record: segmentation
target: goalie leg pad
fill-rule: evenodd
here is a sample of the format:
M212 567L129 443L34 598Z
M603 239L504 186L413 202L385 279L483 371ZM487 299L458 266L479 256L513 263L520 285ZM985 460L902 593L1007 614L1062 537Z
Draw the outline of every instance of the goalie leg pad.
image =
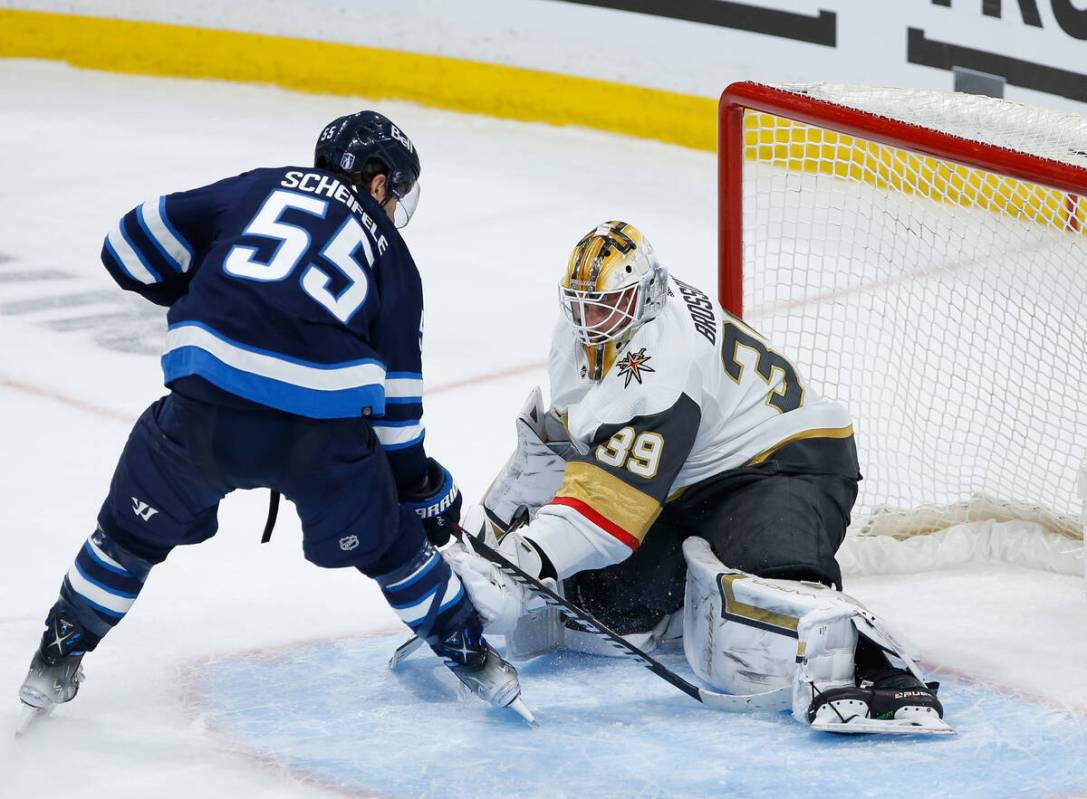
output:
M599 636L568 626L564 636L564 645L568 650L604 657L625 657L625 652ZM676 613L662 617L653 628L642 632L630 632L620 635L624 640L648 654L656 650L659 644L668 637L669 633L681 626L682 622L676 619L682 615L679 610Z
M798 657L811 656L813 668L820 673L821 683L853 684L853 654L857 633L850 621L852 611L830 596L834 592L794 581L766 580L723 566L704 539L692 536L684 542L683 549L688 568L684 609L684 652L695 674L715 688L742 695L762 693L796 685ZM805 714L811 697L804 702Z
M524 661L560 649L564 646L566 633L564 619L557 609L545 606L528 612L519 618L515 627L506 637L506 656L513 661Z
M764 579L723 566L704 539L692 537L684 541L683 550L688 568L684 610L684 652L695 674L715 688L738 694L752 694L790 687L793 717L806 724L814 690L824 691L855 685L855 653L861 633L904 662L911 672L921 677L915 664L877 618L851 597L827 587L798 581Z

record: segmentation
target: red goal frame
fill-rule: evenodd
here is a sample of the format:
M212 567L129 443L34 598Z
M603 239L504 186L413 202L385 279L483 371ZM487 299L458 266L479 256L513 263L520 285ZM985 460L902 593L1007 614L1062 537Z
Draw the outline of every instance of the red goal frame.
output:
M1079 228L1074 210L1079 196L1087 194L1087 169L993 145L986 144L754 82L737 82L728 86L721 95L718 110L718 288L721 305L732 314L743 317L743 226L742 189L744 157L744 111L749 110L766 112L795 121L932 156L1068 192L1069 228Z

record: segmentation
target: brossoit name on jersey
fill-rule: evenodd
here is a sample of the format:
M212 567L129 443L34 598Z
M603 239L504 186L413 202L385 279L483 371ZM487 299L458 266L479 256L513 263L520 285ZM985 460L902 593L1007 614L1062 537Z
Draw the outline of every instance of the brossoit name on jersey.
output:
M712 303L706 294L700 290L673 277L673 281L679 290L692 318L696 330L712 344L716 345L716 331L717 325L714 314Z
M327 175L312 172L288 171L281 183L282 187L296 189L304 192L321 195L338 200L360 217L360 221L376 242L379 255L384 253L388 246L388 242L380 232L375 222L362 207L352 191L338 180Z

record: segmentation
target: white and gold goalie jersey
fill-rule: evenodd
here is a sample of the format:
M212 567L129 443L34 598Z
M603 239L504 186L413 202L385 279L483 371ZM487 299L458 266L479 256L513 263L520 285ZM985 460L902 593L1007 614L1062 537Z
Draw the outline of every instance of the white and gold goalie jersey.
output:
M599 569L627 558L641 543L665 504L690 487L737 468L758 466L773 458L784 472L836 474L858 478L851 420L846 408L811 391L793 365L745 323L725 312L703 292L672 277L664 310L634 333L599 381L585 379L583 350L563 321L555 330L549 364L552 410L564 420L569 438L581 456L568 461L560 489L523 532L546 552L561 579L584 569Z

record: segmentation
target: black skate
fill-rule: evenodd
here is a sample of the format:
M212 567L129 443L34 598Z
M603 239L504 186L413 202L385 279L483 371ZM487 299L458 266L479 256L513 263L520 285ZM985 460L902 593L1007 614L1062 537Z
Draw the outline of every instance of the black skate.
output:
M74 698L84 677L81 666L82 654L57 658L50 662L40 650L33 657L28 674L19 692L19 697L24 704L39 711L50 711L53 706L69 701Z
M923 683L909 671L888 666L870 680L860 680L859 686L836 688L821 692L813 686L814 698L806 714L813 729L838 733L943 734L954 733L953 729L943 720L943 708L936 696L938 683Z
M496 707L509 707L531 724L536 724L533 716L521 699L521 690L516 669L499 655L486 641L476 625L468 624L439 640L427 640L429 645L458 679L467 691Z
M74 698L84 677L81 664L88 640L81 624L65 618L54 610L46 621L47 627L38 649L32 660L28 674L19 692L20 700L29 707L39 710L51 710L53 706L69 701Z
M69 701L75 697L84 678L81 662L85 653L86 634L81 625L52 612L47 620L47 629L37 650L32 659L28 673L19 691L19 697L24 706L24 714L16 730L16 736L21 736L38 720L49 716L56 706Z

